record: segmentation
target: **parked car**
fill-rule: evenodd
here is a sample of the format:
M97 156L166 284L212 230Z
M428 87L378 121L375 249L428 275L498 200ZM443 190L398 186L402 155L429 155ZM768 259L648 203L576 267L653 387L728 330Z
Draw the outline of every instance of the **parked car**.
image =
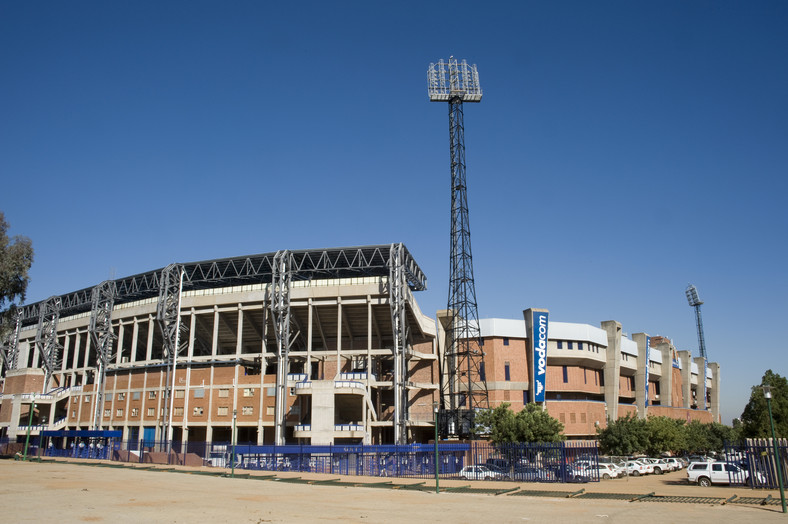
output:
M501 478L506 479L510 478L510 476L508 468L505 469L496 465L487 463L487 464L483 465L490 470L499 474Z
M514 469L514 478L528 482L552 482L556 481L556 477L555 473L544 468L532 465L517 465Z
M647 459L642 459L642 461L652 466L654 474L660 475L665 472L669 472L673 470L673 466L665 461L664 459L646 458Z
M672 466L673 469L670 471L676 471L681 469L685 467L684 463L680 459L673 457L669 457L661 459L663 460L668 464Z
M696 483L702 486L707 487L713 484L750 484L750 472L735 464L719 461L707 461L703 462L692 462L687 469L688 483ZM755 477L759 483L765 483L765 478L761 473L756 472Z
M466 480L498 480L504 478L500 472L491 469L485 465L470 465L462 468L459 475L462 478Z
M484 465L491 469L494 469L498 471L508 473L510 469L510 466L508 461L504 459L496 458L487 459Z
M600 462L596 463L588 461L576 461L571 465L577 470L593 478L610 479L625 475L624 471L612 463Z
M583 483L592 481L591 475L580 468L574 467L571 465L556 464L548 467L556 476L560 481L567 482L576 482Z
M627 475L634 476L647 475L649 472L649 468L644 464L638 461L633 460L629 460L625 462L627 463L622 462L619 466L626 471Z

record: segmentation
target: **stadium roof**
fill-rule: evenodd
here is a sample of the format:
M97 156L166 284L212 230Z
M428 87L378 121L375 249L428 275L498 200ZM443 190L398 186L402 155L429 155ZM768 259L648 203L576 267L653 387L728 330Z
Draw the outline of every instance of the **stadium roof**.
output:
M330 279L372 276L388 276L392 244L291 251L292 279L298 281L317 279ZM235 286L249 284L267 283L272 281L272 265L277 252L202 261L181 264L185 270L183 287L184 291ZM115 303L117 304L159 296L159 282L163 268L155 270L115 280L116 288ZM59 296L61 303L60 314L69 315L92 310L92 287ZM404 259L403 263L409 288L415 291L426 290L426 277L403 244ZM40 307L46 300L19 307L23 325L28 325L38 321Z

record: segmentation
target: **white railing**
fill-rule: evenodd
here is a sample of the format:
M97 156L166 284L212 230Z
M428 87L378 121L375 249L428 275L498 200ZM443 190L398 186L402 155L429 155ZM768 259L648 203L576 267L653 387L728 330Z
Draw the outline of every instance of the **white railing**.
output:
M356 371L358 372L344 373L340 373L340 380L367 380L368 378L372 380L376 380L376 376L365 371Z
M301 381L303 382L298 382L295 387L297 389L304 389L311 388L312 386L312 382L310 381Z
M309 424L300 424L302 425L298 425L294 426L294 431L311 431L311 425Z
M350 431L364 431L364 425L354 424L335 424L335 431L339 431L343 432Z
M287 380L290 381L300 382L305 381L308 379L307 374L303 373L293 373L287 375Z
M355 381L341 380L343 381L335 381L335 388L354 388L365 389L365 385L363 383Z

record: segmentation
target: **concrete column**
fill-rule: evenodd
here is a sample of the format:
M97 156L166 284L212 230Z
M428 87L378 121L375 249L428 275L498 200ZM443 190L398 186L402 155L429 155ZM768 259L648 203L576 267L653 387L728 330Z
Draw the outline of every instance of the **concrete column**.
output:
M645 333L636 333L631 337L636 343L638 348L637 367L635 380L636 405L639 418L644 419L647 417L647 408L646 404L647 396L646 390L647 372L649 364L647 341L649 336Z
M212 348L211 353L214 357L217 355L218 345L219 316L218 306L214 305L213 331L212 338Z
M307 354L305 366L305 371L310 381L312 378L311 374L312 354L313 320L313 299L310 297L307 302L307 320L308 324L307 329Z
M131 362L134 360L136 353L136 348L138 343L139 329L139 322L137 317L135 315L134 320L132 335L132 340L131 347L129 351L128 361ZM123 352L121 348L121 351L118 351L117 363L122 363Z
M242 352L243 328L243 313L242 304L238 302L237 306L238 318L237 328L236 343L236 356L240 356Z
M372 443L371 438L372 429L370 424L371 422L371 415L369 411L368 406L372 397L371 393L372 355L371 357L372 341L372 328L373 330L372 317L373 316L371 295L366 295L367 311L367 343L366 368L367 372L366 387L366 397L363 401L362 415L364 423L364 434L363 443L368 445Z
M67 367L68 357L70 351L71 341L72 335L66 332L65 337L63 351L61 365L61 371L65 371Z
M195 309L191 308L189 312L189 338L187 350L187 359L184 396L184 405L182 421L183 442L187 442L188 438L189 404L189 394L191 387L191 362L193 354L194 344L196 329L196 320Z
M337 338L336 345L337 345L336 352L336 367L337 371L334 380L338 380L340 378L341 370L341 360L342 338L342 301L341 297L337 297Z
M28 351L25 355L25 359L20 361L23 365L22 367L31 367L36 368L42 366L38 363L39 361L39 351L38 344L32 342L28 347ZM30 348L32 348L32 360L30 360ZM30 365L27 363L30 362Z
M708 410L708 406L706 402L706 390L705 363L705 359L702 357L696 357L691 359L696 365L698 370L696 389L697 408L700 410Z
M93 346L92 337L87 332L86 340L86 344L83 365L82 363L82 367L87 368L91 367L90 362L90 353Z
M154 324L155 320L153 315L149 314L148 317L148 335L146 351L146 360L150 361L152 357L153 340L154 328Z
M710 399L709 410L711 411L713 422L720 422L721 409L720 400L720 385L721 381L720 372L720 366L718 363L710 362L707 367L711 370L712 375L710 391Z
M681 370L683 403L682 407L687 408L691 408L692 404L691 375L692 377L691 368L692 359L690 352L686 350L678 351L678 356L681 363Z
M662 358L660 384L660 406L673 406L672 383L673 374L672 353L671 345L667 342L660 342L655 349L661 353Z
M619 391L619 384L621 353L621 345L622 327L620 323L613 320L601 322L601 326L607 333L607 339L606 362L604 373L605 381L604 393L608 419L612 421L618 419Z
M72 361L72 369L75 369L79 367L78 362L78 356L80 349L81 344L80 343L81 339L78 332L75 332L74 336L75 340Z

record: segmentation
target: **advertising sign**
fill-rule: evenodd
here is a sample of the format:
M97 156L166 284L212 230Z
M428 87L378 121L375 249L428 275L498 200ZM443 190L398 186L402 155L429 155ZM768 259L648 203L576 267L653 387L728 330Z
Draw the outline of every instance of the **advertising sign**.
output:
M648 407L649 405L649 379L650 357L650 337L646 336L646 348L645 371L645 406Z
M545 402L546 378L546 364L548 333L548 313L533 311L533 352L534 402L541 403Z

